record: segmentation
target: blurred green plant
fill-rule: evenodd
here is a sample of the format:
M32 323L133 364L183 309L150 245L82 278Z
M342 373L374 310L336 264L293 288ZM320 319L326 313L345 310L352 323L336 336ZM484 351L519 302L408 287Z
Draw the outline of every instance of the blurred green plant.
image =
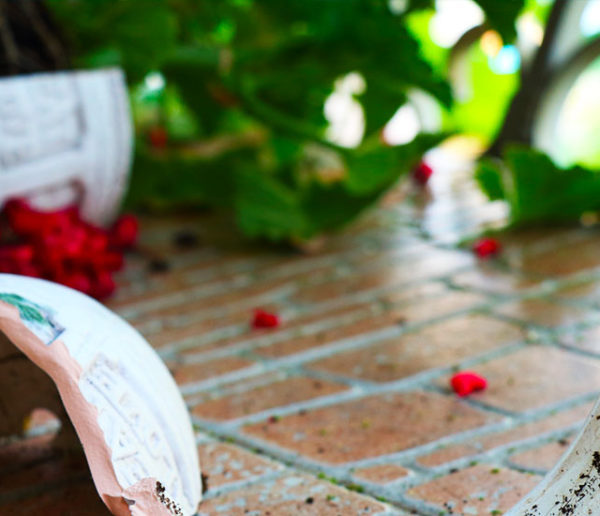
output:
M198 203L232 210L240 228L248 237L265 237L272 240L306 240L321 233L341 227L377 199L420 160L424 152L441 141L446 130L465 129L450 115L439 134L421 133L406 145L391 146L382 137L382 129L415 89L426 93L447 112L453 108L453 94L444 70L448 52L435 47L424 27L436 8L434 0L285 0L93 0L47 0L69 43L74 64L81 67L120 65L126 70L131 85L138 128L138 141L129 204L167 207ZM340 80L352 73L362 84L353 90L349 99L360 104L364 117L364 134L357 145L341 145L330 137L324 107ZM515 21L526 0L476 0L487 17L484 27L496 29L508 43L515 37ZM474 115L465 124L491 139L494 125L486 114L476 115L482 105L480 96L460 116ZM509 97L512 84L500 83L498 103ZM159 127L167 133L153 137L151 132ZM477 128L482 119L489 125Z
M545 153L522 146L512 146L507 149L503 160L489 158L482 161L476 173L476 177L482 189L491 200L504 200L510 205L511 225L551 223L559 223L579 221L584 214L600 210L600 173L578 166L567 168L559 168Z
M476 171L476 178L483 190L491 200L504 200L510 208L510 224L514 226L582 221L588 213L600 211L600 173L597 169L597 148L593 144L596 126L593 114L599 107L591 101L596 97L598 60L600 53L600 37L598 33L585 37L580 27L585 5L574 0L559 0L547 5L545 9L532 8L531 12L539 19L546 21L542 42L522 68L519 79L520 84L511 100L504 120L494 142ZM536 126L540 116L545 123L544 131L536 136ZM576 123L569 126L564 113L575 116ZM553 156L533 148L537 143ZM559 166L552 159L556 159L569 166ZM587 91L588 96L584 98L581 91ZM563 125L571 129L570 134Z

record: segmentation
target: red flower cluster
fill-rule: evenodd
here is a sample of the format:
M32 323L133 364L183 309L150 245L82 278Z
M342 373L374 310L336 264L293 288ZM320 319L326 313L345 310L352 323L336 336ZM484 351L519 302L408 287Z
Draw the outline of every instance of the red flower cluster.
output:
M65 285L100 299L110 296L116 290L112 274L123 266L123 251L136 243L138 228L137 220L132 215L124 215L108 230L94 226L82 220L77 207L73 206L55 211L45 212L34 209L24 200L17 199L6 202L3 213L11 233L5 243L0 243L0 272L43 278Z
M257 329L264 328L274 328L280 326L280 320L278 315L264 311L260 309L257 309L254 311L254 315L252 323L253 328Z
M491 238L484 238L477 241L473 246L473 252L480 258L487 258L492 257L498 255L501 251L501 245L499 241L495 239Z
M432 167L425 163L426 162L421 161L412 171L412 177L415 182L421 186L425 186L428 182L434 171L433 171Z
M450 381L452 388L457 395L463 397L468 395L476 391L484 390L487 386L487 380L483 377L472 372L466 371L455 374Z

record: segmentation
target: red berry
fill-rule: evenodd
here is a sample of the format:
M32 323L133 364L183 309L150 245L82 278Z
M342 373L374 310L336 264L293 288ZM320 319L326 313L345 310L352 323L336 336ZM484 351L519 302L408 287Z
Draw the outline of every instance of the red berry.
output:
M16 267L13 261L0 259L0 273L16 274Z
M0 247L0 261L6 261L16 263L31 263L34 257L34 250L32 246L27 244L15 244L13 245L7 245Z
M18 244L0 246L0 272L42 277L65 285L101 299L108 297L113 293L116 287L111 274L123 266L122 248L133 246L137 238L138 228L137 220L132 215L125 215L119 219L110 232L85 222L80 218L78 207L72 206L58 210L45 212L33 209L25 200L14 199L6 203L4 210L9 224L13 231L22 241Z
M64 275L60 277L58 282L66 286L87 294L90 294L92 286L92 282L88 276L81 272L72 272L72 273Z
M49 279L54 279L64 271L65 265L65 258L60 246L60 241L52 238L45 238L36 245L35 252L35 262Z
M274 328L279 326L280 322L278 315L258 309L255 310L252 325L255 328Z
M114 292L116 288L115 283L110 273L106 271L99 271L96 275L92 282L92 284L90 292L92 296L98 299L104 299L111 296Z
M20 236L26 236L39 235L54 231L64 231L78 220L78 211L77 207L73 206L58 210L45 212L34 209L24 200L20 199L14 199L7 202L5 206L5 211L9 225L14 232Z
M473 251L478 257L483 259L497 255L501 252L501 244L496 239L490 238L484 238L477 241L473 246Z
M109 244L109 238L106 230L90 224L84 223L81 225L85 232L85 252L92 253L104 252L107 248Z
M412 174L413 180L417 183L422 186L426 185L433 173L433 169L428 165L422 161L413 169Z
M113 272L122 269L124 262L123 255L118 252L108 251L104 253L94 255L89 257L89 263L92 268L97 271L101 271L101 270Z
M59 255L61 259L72 258L78 258L86 248L86 241L87 237L86 232L82 227L76 226L55 226L41 235L39 239L40 244L52 253Z
M24 276L39 278L43 276L41 271L39 267L34 264L30 263L24 263L20 264L17 270L17 273Z
M4 211L7 217L9 227L18 235L25 235L33 233L39 228L37 216L28 203L22 199L11 199L5 204Z
M452 388L457 395L463 397L468 395L476 391L484 390L487 386L487 380L483 377L473 372L467 371L455 374L450 381Z
M164 149L167 145L169 137L168 138L168 133L164 127L160 126L156 126L151 128L148 132L148 140L151 146L156 149Z
M38 224L38 228L34 230L34 233L58 232L64 234L69 232L76 223L77 225L79 217L77 207L70 207L50 212L32 211L33 215L37 220Z
M118 219L110 230L110 241L113 246L123 249L133 247L137 241L138 233L138 222L136 216L125 214Z
M80 226L73 226L70 230L66 236L64 243L64 250L66 255L70 257L79 257L85 251L85 247L87 240L87 234L84 228Z

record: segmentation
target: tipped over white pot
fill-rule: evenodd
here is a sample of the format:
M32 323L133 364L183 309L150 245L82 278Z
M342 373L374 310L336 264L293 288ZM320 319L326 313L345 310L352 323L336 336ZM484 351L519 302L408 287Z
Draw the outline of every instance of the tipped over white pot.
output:
M118 69L104 69L95 71L56 72L4 78L0 79L0 207L10 197L27 197L38 208L54 209L76 202L80 203L83 217L90 222L104 224L110 222L119 208L126 189L131 162L133 135L127 88L122 71Z
M137 331L102 305L78 292L43 280L0 274L0 406L8 408L7 416L0 421L0 432L15 436L30 413L37 408L49 409L62 419L63 427L57 438L78 438L83 447L98 494L112 513L118 516L190 516L195 513L201 497L201 479L192 424L181 394L163 362Z

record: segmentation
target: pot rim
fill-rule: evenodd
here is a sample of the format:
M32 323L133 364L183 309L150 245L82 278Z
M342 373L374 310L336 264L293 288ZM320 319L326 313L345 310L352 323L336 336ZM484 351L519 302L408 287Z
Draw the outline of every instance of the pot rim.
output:
M42 78L51 78L68 75L72 77L76 77L96 75L110 75L117 74L125 76L124 70L120 66L114 65L116 66L110 66L97 68L83 69L70 69L50 71L46 71L4 76L0 77L0 82L15 80L33 79Z

